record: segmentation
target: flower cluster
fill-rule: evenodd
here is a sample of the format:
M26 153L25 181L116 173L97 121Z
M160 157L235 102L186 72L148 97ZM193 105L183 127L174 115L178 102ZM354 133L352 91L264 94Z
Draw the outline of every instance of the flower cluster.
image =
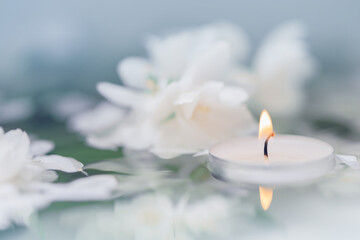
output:
M53 149L53 145L50 141L39 140L31 142L27 134L23 131L19 129L6 132L0 127L0 229L5 229L13 222L20 224L26 224L34 210L44 207L53 201L64 200L101 199L110 196L110 191L116 184L115 180L109 176L99 176L76 180L70 183L62 184L51 183L57 179L56 170L71 173L82 171L83 164L72 158L55 155L44 155Z
M293 113L299 110L302 96L302 85L312 72L314 64L308 53L303 39L304 33L302 26L297 23L290 23L278 28L266 38L256 55L250 67L243 64L248 51L248 40L244 33L236 27L227 23L219 23L183 31L163 37L153 36L148 39L146 46L149 55L148 59L140 57L130 57L121 61L118 66L118 73L125 86L104 82L98 83L97 90L109 101L100 104L94 109L77 115L70 120L71 128L85 135L89 145L103 149L115 149L120 146L138 150L148 150L162 158L172 158L182 154L193 154L206 149L212 144L230 137L253 132L256 125L246 103L249 98L253 106L266 107L275 114Z

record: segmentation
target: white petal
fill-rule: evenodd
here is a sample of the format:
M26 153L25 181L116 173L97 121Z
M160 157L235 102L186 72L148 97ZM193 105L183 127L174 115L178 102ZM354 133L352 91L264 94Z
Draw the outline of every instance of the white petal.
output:
M180 107L182 114L186 119L190 119L191 118L196 107L197 106L201 91L195 91L193 92L188 92L180 95L176 101L175 104L176 105L179 107Z
M35 179L33 177L33 180L37 180L43 182L53 182L57 180L58 176L56 172L54 171L45 171L41 172L41 173L37 175Z
M291 22L281 26L274 30L264 42L258 52L255 58L254 63L255 70L264 76L273 75L281 71L288 77L293 78L302 78L307 77L308 74L312 72L313 66L313 61L310 57L307 48L303 39L305 34L304 26L297 22Z
M212 26L217 33L219 41L221 41L228 42L231 47L231 51L234 56L235 59L240 61L245 59L248 53L249 49L249 42L248 37L244 31L237 26L229 22L219 22L214 24L208 25L210 29Z
M176 79L180 77L186 67L188 63L190 42L190 37L187 33L183 34L181 33L176 35L163 38L155 36L151 36L146 43L146 47L154 66L156 74L162 77L169 79L173 78Z
M241 88L237 87L224 87L221 91L219 97L222 102L227 104L231 106L236 106L238 105L246 102L249 96L247 92Z
M162 37L155 36L150 38L147 42L147 49L153 62L157 72L163 77L168 78L180 78L191 61L197 58L218 42L225 42L230 45L231 60L241 60L246 55L248 47L247 39L244 33L239 29L233 25L225 22L219 22L190 29L186 29L177 33Z
M29 158L29 149L30 141L28 135L23 131L19 129L15 129L17 130L12 130L0 136L0 165L3 167L0 167L0 182L7 180L13 177L20 172L25 165Z
M112 136L101 136L91 135L86 137L86 142L88 146L99 149L104 150L111 150L115 151L118 149L119 145L119 144L113 142L113 140Z
M336 156L340 161L344 163L350 167L354 169L360 169L360 164L356 156L346 155L336 155Z
M258 108L266 108L275 115L289 115L297 113L301 109L304 97L303 86L306 80L308 80L313 73L315 68L315 64L307 48L304 38L304 27L300 24L296 22L292 22L284 25L273 31L261 46L254 59L254 70L257 75L255 79L258 83L258 88L254 97L256 104L261 106Z
M117 105L125 107L133 107L143 103L147 99L145 94L142 93L138 91L134 90L118 85L106 82L101 82L97 84L97 91L111 102Z
M178 83L180 82L173 82L170 84L162 91L157 95L157 101L155 105L155 108L152 113L152 117L153 121L157 123L161 123L166 119L172 114L174 113L174 103L175 103L178 96L181 91L181 87L183 87Z
M107 175L96 175L98 176L93 176L81 178L68 183L60 184L53 184L49 185L44 189L47 196L53 201L88 201L109 199L113 196L112 192L116 189L117 183L115 177Z
M143 120L141 117L132 119L134 118L129 117L126 122L123 123L118 126L105 134L91 135L87 137L87 143L91 146L103 149L115 150L117 147L122 146L127 147L132 149L143 150L148 148L152 143L155 135L153 123L147 119L147 117Z
M232 62L230 49L229 43L225 42L219 42L215 44L209 49L193 61L190 66L185 73L181 80L183 82L188 85L200 85L205 82L212 81L224 81L224 77L230 70L232 66Z
M123 81L125 85L136 88L141 89L146 89L146 82L149 77L149 73L151 66L148 60L138 57L128 57L130 58L126 58L119 63L117 67L117 71L122 81Z
M46 156L39 156L32 159L36 162L37 162L47 169L52 170L58 170L71 173L72 172L76 172L81 171L84 165L80 162L74 159L69 157L65 157L57 155L50 155Z
M35 141L31 141L30 150L31 155L33 156L40 155L44 155L54 150L55 146L54 142L53 142L49 140L33 140Z
M193 91L185 91L184 93L180 94L178 98L175 103L176 107L177 106L178 110L182 116L186 119L190 119L193 115L194 111L197 106L199 102L200 97L202 97L202 94L205 92L215 93L217 95L220 90L223 89L224 83L222 82L218 82L212 81L202 85L202 86L199 90Z
M125 110L111 104L107 102L103 102L98 104L94 109L80 113L71 118L69 122L69 127L73 130L84 134L101 133L110 129L115 126L122 121L126 114Z

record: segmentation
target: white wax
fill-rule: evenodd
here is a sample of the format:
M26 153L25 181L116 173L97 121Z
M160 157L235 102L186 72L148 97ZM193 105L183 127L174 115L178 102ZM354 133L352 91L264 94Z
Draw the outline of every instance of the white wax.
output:
M268 146L268 161L265 161L264 156L264 140L256 137L252 137L236 138L217 144L210 149L210 153L216 157L230 161L241 163L256 164L289 164L310 161L326 157L333 153L333 148L328 144L319 140L307 137L291 135L277 135L269 139Z
M256 137L248 137L236 138L217 144L210 148L209 169L215 177L229 181L253 184L262 184L266 185L294 183L296 182L314 179L322 176L331 171L335 164L333 149L329 144L319 140L307 137L291 135L277 135L268 141L268 159L264 159L264 139L259 139Z

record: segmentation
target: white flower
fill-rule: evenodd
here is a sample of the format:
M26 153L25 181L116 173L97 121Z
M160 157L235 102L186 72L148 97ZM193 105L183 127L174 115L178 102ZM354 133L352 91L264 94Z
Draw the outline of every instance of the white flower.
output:
M151 89L154 79L157 83L157 87L162 86L167 82L177 80L181 78L186 70L206 52L216 44L220 42L226 42L230 48L229 52L231 55L231 60L240 60L244 58L248 50L248 43L245 34L237 27L229 23L224 22L220 22L192 29L188 29L163 37L157 36L153 36L148 39L146 43L146 48L149 54L150 59L146 59L138 57L133 57L127 58L120 62L118 66L118 72L121 79L125 85L141 89ZM211 68L206 70L211 71Z
M315 64L308 50L307 45L304 40L305 34L305 30L303 25L297 22L291 22L280 26L271 32L267 38L263 42L255 54L251 68L247 70L238 70L238 77L240 82L247 78L248 84L254 85L254 94L252 98L252 102L260 110L266 108L275 115L291 115L298 112L301 108L305 96L304 91L304 85L314 72Z
M228 87L220 82L208 82L199 87L194 87L188 90L186 86L182 86L182 81L169 85L169 87L156 107L154 116L163 122L159 128L153 146L152 151L163 158L172 157L180 154L189 153L195 153L207 148L216 142L241 134L250 133L254 126L252 117L244 103L247 99L247 93L240 88Z
M231 51L232 47L226 40L213 43L200 51L187 67L177 76L178 80L173 81L167 76L159 74L150 78L142 78L134 65L124 68L135 72L120 73L126 75L129 80L131 76L136 78L138 90L109 83L98 83L98 91L113 104L118 105L119 109L115 110L113 106L105 108L103 103L92 111L80 114L70 121L70 127L87 136L87 142L92 146L108 149L114 149L120 146L124 146L131 149L144 150L149 150L163 158L170 158L183 154L194 153L206 149L213 143L236 135L251 132L254 122L250 113L245 105L248 95L242 88L225 85L223 81L233 63L233 57ZM141 90L139 82L144 82ZM147 81L147 90L143 90Z
M87 196L75 189L72 191L75 182L67 184L66 191L56 191L62 184L53 184L52 181L56 180L57 176L55 172L50 170L58 170L71 173L74 172L82 171L83 164L74 159L57 155L44 155L53 148L53 143L46 141L35 141L33 145L30 142L28 135L23 131L19 129L10 131L6 133L0 127L0 229L6 228L13 222L20 224L26 224L31 213L37 209L48 205L51 201L62 200L76 200L80 195ZM94 183L86 188L88 192L94 189ZM100 192L95 190L92 195ZM88 181L93 178L89 178L83 181ZM107 186L105 191L109 192ZM54 194L55 190L57 195Z

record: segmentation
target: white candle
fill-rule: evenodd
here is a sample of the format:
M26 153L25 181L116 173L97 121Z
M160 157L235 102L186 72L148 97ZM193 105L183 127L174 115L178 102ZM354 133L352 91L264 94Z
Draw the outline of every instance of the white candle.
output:
M307 137L291 135L275 135L273 131L272 121L268 113L264 110L261 115L259 125L259 137L248 137L236 138L223 142L217 144L210 148L208 167L210 171L215 177L226 181L265 186L269 186L291 184L299 182L309 181L320 177L332 171L335 165L335 157L333 148L328 144L319 140Z
M256 137L250 137L236 138L217 144L210 148L208 166L213 175L217 178L232 182L269 186L289 184L316 179L332 171L335 165L335 160L333 148L328 144L319 140L307 137L291 135L277 135L269 139L268 144L268 159L264 159L264 139L260 139Z

